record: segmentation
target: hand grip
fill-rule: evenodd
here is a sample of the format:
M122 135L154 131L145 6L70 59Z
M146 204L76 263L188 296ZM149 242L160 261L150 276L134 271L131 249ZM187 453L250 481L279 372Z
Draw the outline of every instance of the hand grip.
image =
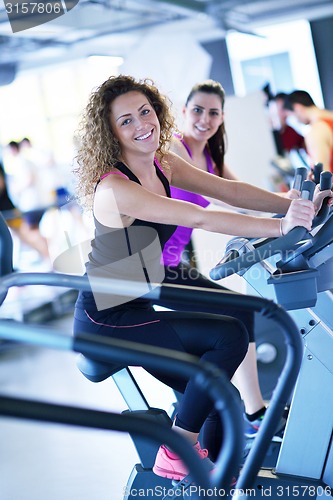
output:
M314 191L316 186L314 182L309 180L305 180L302 185L301 196L304 199L312 200L313 199Z
M313 170L313 179L315 183L316 184L320 183L320 177L323 170L323 165L322 163L318 163L314 165Z
M307 176L307 168L305 167L298 167L295 172L294 180L293 185L293 189L295 189L299 191L301 191L302 185L305 180Z
M330 208L327 203L328 199L329 198L325 198L322 203L321 207L314 219L313 222L313 227L315 227L325 222L330 212ZM320 190L322 191L333 188L332 187L332 173L328 171L325 171L320 174Z
M320 177L320 190L322 191L333 188L332 187L332 173L328 171L323 171L325 172L321 172Z

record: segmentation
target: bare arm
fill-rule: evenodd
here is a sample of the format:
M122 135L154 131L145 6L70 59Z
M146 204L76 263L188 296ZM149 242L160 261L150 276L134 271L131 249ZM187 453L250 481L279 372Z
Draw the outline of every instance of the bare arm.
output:
M312 125L311 129L305 138L306 146L310 156L312 158L313 164L322 163L324 170L330 171L330 159L331 151L333 147L333 140L332 133L329 127L326 123L322 121L318 121Z
M172 139L170 145L170 150L173 154L174 153L189 163L193 164L192 163L189 159L188 153L185 147L182 143L179 138L172 137ZM239 179L229 167L225 163L223 166L223 178L231 180L239 180Z
M229 167L225 164L224 163L223 170L223 177L226 179L230 180L234 180L238 181L239 179Z
M170 145L170 151L174 153L187 162L194 166L198 168L192 161L189 156L188 152L183 144L178 137L172 137ZM228 210L232 210L236 209L224 201L218 200L218 199L205 196L208 202L217 205L215 206L220 206L224 207ZM228 166L224 164L223 169L223 178L231 180L238 180L234 173L230 170ZM215 167L214 165L214 170L216 175L219 175Z
M257 217L219 211L209 211L190 203L165 197L154 193L137 184L119 176L113 175L102 180L96 191L94 208L97 219L103 224L110 227L121 227L120 220L124 226L129 226L135 218L153 222L186 226L193 228L199 228L214 232L252 237L276 237L280 235L280 219ZM305 200L294 200L287 215L283 220L283 233L298 225L303 225L310 231L314 210L312 202ZM205 174L214 180L215 176Z
M289 207L291 200L265 190L243 182L224 179L202 171L194 167L174 153L168 152L168 160L171 167L171 184L177 187L213 198L237 207L264 212L279 213L285 214Z

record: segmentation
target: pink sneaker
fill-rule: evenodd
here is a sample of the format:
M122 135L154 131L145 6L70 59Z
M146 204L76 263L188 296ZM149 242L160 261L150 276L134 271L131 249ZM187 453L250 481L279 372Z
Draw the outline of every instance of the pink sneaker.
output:
M172 479L177 481L181 481L189 472L185 465L179 457L174 453L168 449L163 444L159 449L156 458L155 463L153 467L153 472L157 475L165 478ZM202 459L206 459L209 463L210 468L213 469L216 465L208 459L208 450L204 449L201 449L199 442L194 445L194 448Z

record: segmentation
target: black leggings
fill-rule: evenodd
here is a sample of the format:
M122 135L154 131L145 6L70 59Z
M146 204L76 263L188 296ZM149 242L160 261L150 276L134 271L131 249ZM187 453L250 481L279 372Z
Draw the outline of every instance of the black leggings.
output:
M128 307L116 312L108 310L96 312L90 314L77 307L75 311L74 322L74 335L81 332L94 333L109 337L122 339L174 350L198 356L202 360L207 361L216 365L227 374L230 380L244 358L248 348L248 336L247 331L243 324L235 318L204 313L169 311L156 311L151 307L145 309ZM183 393L178 409L176 424L180 427L192 432L199 432L208 416L213 410L212 400L191 380L185 381L163 373L149 371L152 375L175 390ZM213 443L220 442L221 436L210 436Z
M165 276L164 283L189 286L200 287L217 290L224 290L231 291L226 288L202 275L197 269L183 262L174 267L171 266L165 267ZM206 420L202 430L201 437L202 442L209 451L210 458L215 461L218 455L223 438L223 430L219 416L215 409L213 409ZM255 342L254 329L255 315L253 311L242 310L225 306L221 306L219 314L230 316L238 319L244 324L247 330L249 338L249 342ZM174 305L164 300L156 304L173 309ZM207 313L216 311L203 303L201 310ZM176 310L184 310L186 306L179 305Z
M164 283L208 288L213 289L230 291L228 289L209 279L203 275L195 268L181 262L178 266L174 267L169 266L165 268L165 276ZM250 311L242 310L225 306L222 306L218 314L220 314L234 317L238 319L246 326L249 337L249 342L254 342L254 312ZM167 301L161 301L156 304L175 309L174 304L168 304ZM217 312L215 311L205 304L199 309L204 312ZM185 306L180 305L176 310L186 310Z

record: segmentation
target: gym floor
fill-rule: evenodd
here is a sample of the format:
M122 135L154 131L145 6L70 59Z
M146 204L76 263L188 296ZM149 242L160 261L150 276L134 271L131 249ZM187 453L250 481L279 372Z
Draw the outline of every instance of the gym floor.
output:
M0 465L0 500L121 500L133 465L138 462L137 454L130 437L123 433L20 420L1 416L0 439L1 444ZM77 354L25 345L13 345L1 344L0 349L0 392L4 395L107 411L122 412L126 406L112 378L96 385L85 379L76 366ZM10 291L1 310L1 316L30 322L35 319L64 334L72 335L72 314L68 296L47 287L25 287ZM173 392L166 387L161 391L160 383L138 368L134 368L150 404L168 409L173 400ZM57 303L57 319L52 318L50 313L50 303ZM63 313L59 312L59 304L63 305L64 301L58 299L67 296Z

